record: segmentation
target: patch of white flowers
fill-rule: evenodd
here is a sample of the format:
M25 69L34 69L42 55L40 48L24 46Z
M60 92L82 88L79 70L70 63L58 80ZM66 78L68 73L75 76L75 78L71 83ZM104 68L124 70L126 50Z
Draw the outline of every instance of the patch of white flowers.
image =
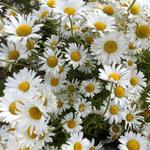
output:
M8 72L4 85L3 96L0 97L0 120L1 124L0 133L0 150L63 150L99 150L104 148L104 144L118 140L119 144L118 146L119 150L150 150L150 123L145 122L146 110L149 110L150 94L148 94L146 101L148 106L143 108L140 101L141 95L147 86L148 82L144 74L138 67L138 61L141 54L146 51L150 51L150 4L149 0L138 0L134 1L130 0L104 0L101 2L97 0L89 0L87 3L82 0L39 0L38 9L33 9L31 13L25 14L17 12L18 8L8 8L8 5L0 6L0 13L4 12L0 17L0 52L0 67ZM93 137L90 139L86 137L84 120L94 114L99 115L99 119L109 127L109 134L106 141L99 141ZM58 130L66 135L65 140L59 147L53 142ZM50 32L51 27L47 22L54 19L58 25L55 35ZM110 94L103 100L102 96L105 92ZM12 68L18 64L22 65L15 70ZM32 0L30 5L35 6L36 2ZM101 104L96 105L95 101L101 101ZM46 31L43 30L47 27Z

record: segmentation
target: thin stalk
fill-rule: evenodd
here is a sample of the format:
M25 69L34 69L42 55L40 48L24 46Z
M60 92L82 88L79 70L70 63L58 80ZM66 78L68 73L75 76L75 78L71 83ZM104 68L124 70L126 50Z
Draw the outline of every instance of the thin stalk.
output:
M70 15L69 18L71 29L71 33L74 38L73 29L73 25Z
M133 1L129 7L127 11L129 11L135 3L136 1L137 0L133 0Z
M103 114L102 113L102 118L103 118L107 111L111 101L111 95L113 87L113 81L111 84L111 87L109 99L105 110Z
M0 5L2 5L11 9L19 13L16 9L9 5L5 3L1 2L0 1Z

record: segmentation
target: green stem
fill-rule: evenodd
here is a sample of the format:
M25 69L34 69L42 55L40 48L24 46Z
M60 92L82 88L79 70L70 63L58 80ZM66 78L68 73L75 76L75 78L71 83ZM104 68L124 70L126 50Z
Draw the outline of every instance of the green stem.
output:
M135 3L136 1L137 0L133 0L133 1L129 7L127 11L129 11Z
M113 87L113 81L111 84L110 94L108 102L105 110L103 114L102 113L102 118L103 118L107 111L111 100L111 95Z
M74 38L73 29L73 25L70 15L69 18L71 29L71 33Z
M5 3L1 2L0 1L0 5L2 5L11 9L19 13L16 9L9 5Z

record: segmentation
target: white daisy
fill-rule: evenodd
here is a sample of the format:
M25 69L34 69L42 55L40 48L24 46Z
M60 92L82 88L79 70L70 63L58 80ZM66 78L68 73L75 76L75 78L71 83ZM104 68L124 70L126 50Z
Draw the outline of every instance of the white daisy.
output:
M68 52L65 53L66 61L69 61L69 64L73 66L74 70L75 69L79 66L83 65L86 61L87 54L87 50L86 48L85 50L83 45L79 46L75 45L77 44L72 43L70 45L69 43L69 48L66 48L66 51Z
M38 34L37 33L43 25L41 24L39 24L35 25L36 17L30 14L27 16L18 14L17 16L17 20L14 16L10 16L10 21L7 20L5 23L5 32L9 34L7 38L9 41L19 42L17 41L21 40L25 41L29 38L34 38L32 39L38 38L38 40L41 36Z
M123 118L123 107L122 107L115 101L111 101L105 114L104 115L104 120L106 121L107 119L109 124L118 123L122 122ZM101 111L104 113L105 111L108 104L108 100L106 101L104 101L104 103L101 107Z
M71 137L67 140L67 144L63 144L61 148L63 150L74 150L72 149L77 150L81 149L84 150L88 150L89 148L89 144L90 144L88 140L85 138L83 138L83 133L81 132L77 133L75 133L71 134Z
M66 81L63 75L49 73L49 75L48 73L45 77L45 82L52 90L52 91L56 92L60 92L60 90L64 88L64 85Z
M22 92L27 95L31 95L36 94L37 91L36 86L38 86L41 82L42 81L38 75L36 78L36 73L32 70L27 70L29 69L25 68L21 70L20 71L20 72L16 74L17 73L13 73L13 77L8 77L5 84L6 88L6 89L13 90L11 91L16 90L19 92Z
M92 141L90 143L89 150L100 150L102 146L101 142L97 145L95 147L95 140L93 138Z
M80 117L84 118L89 115L92 111L92 108L91 103L89 100L88 103L86 99L80 99L79 101L75 103L73 107L74 107L75 110L77 115Z
M126 40L124 36L122 36L124 35L118 32L113 33L115 32L107 34L100 38L94 40L94 42L91 46L91 49L93 53L94 56L95 54L97 61L98 59L98 64L105 64L118 63L122 60L121 59L126 52L127 48Z
M140 128L143 121L144 121L144 117L140 116L140 112L141 114L142 110L136 110L136 106L134 104L134 107L129 107L127 106L124 112L125 127L125 129L139 129Z
M82 120L80 119L81 118L75 115L71 112L65 116L64 119L63 118L61 122L63 126L67 133L71 133L80 132L82 129L82 125L81 127Z
M82 81L80 88L80 92L86 97L91 97L91 98L95 96L95 94L100 93L101 89L101 87L100 82L99 82L94 79L90 79L92 80L88 80Z
M21 42L14 43L12 42L7 42L7 46L3 44L1 44L0 51L0 59L12 62L16 62L21 59L27 59L28 57L28 53L25 45Z
M30 133L32 133L34 130L37 135L42 134L45 130L46 132L47 127L45 115L46 112L41 102L38 100L34 98L33 98L28 101L24 101L24 103L17 103L17 107L18 111L17 114L19 114L19 118L17 120L17 124L18 128L22 130L23 131L27 131L27 129L30 129Z
M115 30L115 22L116 24L115 18L109 16L103 13L99 12L95 13L91 13L87 18L87 27L93 28L95 30L101 32L111 32Z
M4 96L1 98L0 105L0 115L3 121L3 122L10 123L11 123L14 127L15 123L14 121L18 119L19 115L17 114L18 110L16 104L17 106L17 102L20 103L24 102L22 101L27 101L27 97L23 97L25 96L23 94L16 91L15 91L8 90L4 92Z
M119 65L112 64L111 66L109 65L103 65L103 68L105 69L99 69L99 78L106 81L110 81L116 83L124 84L129 77L128 78L128 73L130 73L126 70L128 69L126 68L122 65L121 64Z
M61 66L61 64L63 60L62 60L60 55L60 51L55 51L55 52L50 49L48 49L43 53L43 57L39 56L39 59L42 61L39 63L43 65L40 67L40 70L46 71L46 73L53 73L55 74L59 72L59 66Z
M129 87L131 91L131 92L135 93L133 92L140 92L138 93L142 92L142 91L146 86L146 80L143 73L140 71L139 72L135 69L131 71L130 74L129 83Z
M96 61L92 59L94 58L91 57L91 55L87 55L86 62L78 68L78 70L87 74L92 73L96 68Z
M119 141L121 144L120 143L118 147L119 149L120 150L146 150L147 143L146 142L145 137L141 136L142 135L138 133L136 134L132 132L126 132L125 135L120 137Z
M79 12L82 7L84 3L83 0L57 0L58 2L56 9L56 11L60 13L64 16L66 15L67 16L71 16L75 15Z

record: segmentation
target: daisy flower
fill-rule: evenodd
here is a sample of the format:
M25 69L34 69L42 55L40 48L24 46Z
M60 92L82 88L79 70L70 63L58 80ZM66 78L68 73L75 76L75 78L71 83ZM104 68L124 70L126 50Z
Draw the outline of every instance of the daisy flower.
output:
M93 60L93 57L92 59L90 55L87 55L86 62L78 68L78 70L87 74L89 74L93 72L96 68L96 62L97 61Z
M17 114L18 110L16 105L18 104L16 103L21 103L29 98L25 97L24 96L23 94L16 91L15 91L8 90L4 92L4 96L1 98L0 103L0 116L1 116L3 121L7 123L11 123L14 127L15 123L13 122L18 119L19 115Z
M91 103L89 100L88 103L86 99L80 99L79 101L75 103L73 107L74 107L75 110L77 115L80 117L84 118L89 115L92 111L92 108Z
M37 87L37 89L39 92L37 96L37 100L38 98L43 104L43 105L46 109L47 113L53 113L58 110L56 110L57 108L57 102L56 97L51 91L50 87L48 85L42 84L41 85Z
M119 64L121 65L111 64L113 65L103 65L103 69L99 69L99 78L103 80L112 82L117 83L124 84L125 82L128 78L128 73L130 73L126 70L128 69L123 66L124 65Z
M50 14L49 11L49 9L47 7L43 6L42 5L38 11L37 10L33 10L33 13L36 17L37 15L37 20L42 21L46 20Z
M115 101L111 101L105 114L104 113L104 118L105 122L107 119L109 124L118 123L122 122L123 118L123 107L120 107L122 106ZM104 103L101 107L101 111L103 112L105 111L108 104L108 101L104 101Z
M55 115L61 115L62 113L63 112L70 108L69 104L68 106L68 101L62 96L64 95L58 95L57 98L57 111L53 113L55 113Z
M49 75L48 73L45 77L45 84L46 84L53 90L51 91L58 92L65 87L64 86L64 85L66 81L65 80L63 75L49 73Z
M62 118L61 124L62 122L63 127L66 131L67 133L71 133L80 132L82 129L82 125L81 127L82 120L80 119L81 118L75 115L71 112L65 116L63 120Z
M57 3L56 11L60 13L64 16L73 16L77 14L80 10L82 7L84 3L83 0L58 0L58 5Z
M39 63L43 65L40 67L40 70L46 71L46 73L53 73L55 74L59 72L59 66L61 66L61 64L63 60L62 60L60 55L60 51L54 51L56 52L52 51L54 50L48 49L43 53L43 57L39 56L39 59L42 61Z
M105 64L118 63L120 62L122 57L123 57L123 54L125 54L127 49L127 46L125 37L121 33L117 32L115 32L107 34L100 38L94 40L94 43L91 45L91 49L93 53L94 56L95 54L97 61L98 59L98 64Z
M51 35L51 38L47 38L46 42L44 42L44 44L54 51L59 47L61 47L64 43L60 41L59 40L59 36L55 35Z
M66 60L69 64L73 66L74 70L75 69L79 66L83 65L86 61L87 54L87 50L86 48L85 50L83 45L79 46L75 45L77 44L72 43L70 45L69 43L69 48L66 48L66 52L65 54Z
M101 32L111 32L115 30L115 18L109 16L103 13L99 12L97 13L91 13L87 18L87 27L93 28L95 30Z
M142 133L146 138L148 146L149 149L150 145L150 123L148 123L145 125L144 126L142 129Z
M28 96L35 94L36 94L37 91L36 86L40 85L41 81L42 81L38 75L36 78L36 73L32 70L27 70L29 69L25 68L21 70L20 71L20 72L16 74L17 73L13 73L13 77L8 77L5 84L7 90L18 90L16 91L21 92L25 94L26 95L30 95Z
M138 73L138 71L134 69L134 70L131 71L129 81L129 87L132 91L133 92L140 92L138 93L142 92L142 91L146 86L146 78L145 80L144 75L140 70Z
M127 106L124 112L125 127L125 129L139 129L140 128L143 121L144 121L144 117L140 116L140 112L141 114L142 110L136 110L136 106L134 104L134 107L129 107Z
M126 132L125 135L120 137L119 142L120 142L119 147L118 145L119 150L146 150L147 143L146 142L145 137L144 137L140 134L138 133L136 134L132 132Z
M84 95L86 97L91 97L91 98L95 96L95 94L100 93L101 89L99 88L101 87L99 82L94 79L90 79L92 80L88 80L82 81L80 88L80 93Z
M110 135L110 139L115 140L119 138L122 132L122 128L121 125L117 124L112 124L110 128L109 129Z
M79 89L79 81L76 79L72 79L72 81L68 81L67 79L66 84L64 90L66 93L67 94L73 96L74 95L78 95Z
M54 9L55 8L57 4L57 0L40 0L40 4L41 2L42 6L47 7L50 11Z
M85 138L83 138L83 133L81 132L77 133L75 133L71 134L71 137L67 140L67 144L63 144L61 148L63 150L74 150L72 149L76 150L80 149L84 150L88 150L89 148L89 144L90 144L88 140Z
M1 44L0 51L0 59L12 62L16 62L21 59L27 59L28 57L28 53L25 45L21 42L14 43L12 42L7 42L7 46L3 44Z
M136 20L128 25L127 37L130 38L131 43L132 41L136 43L136 45L143 49L147 49L150 48L149 44L150 46L150 22L147 16L146 17L142 19L142 17L140 20Z
M39 135L40 134L42 134L45 130L46 132L47 127L45 115L46 112L45 109L40 101L34 98L32 98L32 99L28 101L24 101L24 103L17 103L17 107L18 111L17 113L19 116L19 117L16 122L17 122L17 124L18 128L22 130L23 131L27 131L29 128L30 132L30 133L34 132Z
M89 150L100 150L102 146L101 142L97 145L95 147L95 140L93 138L91 142L90 141L90 145L89 148L90 146Z
M32 38L35 39L35 38L39 39L41 36L38 34L37 33L43 25L41 24L39 24L35 25L36 17L34 17L34 16L30 14L27 16L18 14L16 19L14 16L10 16L10 21L7 20L5 23L4 29L5 27L5 32L9 34L7 38L10 41L18 42L20 40L26 41L28 38Z

